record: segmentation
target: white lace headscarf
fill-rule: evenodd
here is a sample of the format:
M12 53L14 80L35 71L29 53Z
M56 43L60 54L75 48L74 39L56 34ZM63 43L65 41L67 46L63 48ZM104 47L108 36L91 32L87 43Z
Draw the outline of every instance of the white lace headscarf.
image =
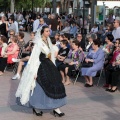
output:
M19 97L20 99L20 101L22 105L26 104L29 100L30 94L31 93L31 96L33 92L36 85L36 83L35 79L34 79L37 74L37 72L41 62L40 63L39 57L40 53L44 51L45 51L43 46L43 43L40 32L41 32L41 29L39 29L36 34L35 37L34 43L35 43L34 47L32 51L31 55L26 67L25 67L23 72L22 75L18 88L16 93L16 97ZM52 44L50 38L48 38L48 42L50 49L49 51L51 52L51 59L54 64L55 64L54 52ZM32 91L32 93L30 92Z

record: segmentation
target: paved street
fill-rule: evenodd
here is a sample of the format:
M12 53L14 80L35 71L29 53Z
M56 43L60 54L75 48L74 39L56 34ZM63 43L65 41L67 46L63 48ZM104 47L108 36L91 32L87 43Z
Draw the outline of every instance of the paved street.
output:
M81 76L78 81L75 85L72 84L66 87L67 97L67 101L68 101L67 105L61 108L62 111L65 112L66 115L64 117L60 118L57 117L57 118L53 116L52 111L46 112L45 111L42 117L39 117L32 114L32 110L29 108L18 106L15 102L15 94L17 87L19 83L19 80L11 80L11 78L13 75L13 73L8 71L7 70L3 76L0 76L0 120L120 120L120 92L118 91L114 93L109 93L105 91L102 87L102 85L104 82L104 78L101 79L99 87L96 86L96 83L98 78L95 78L94 83L94 87L90 88L85 88L84 85L84 80ZM28 34L27 37L25 38L27 41L28 37Z

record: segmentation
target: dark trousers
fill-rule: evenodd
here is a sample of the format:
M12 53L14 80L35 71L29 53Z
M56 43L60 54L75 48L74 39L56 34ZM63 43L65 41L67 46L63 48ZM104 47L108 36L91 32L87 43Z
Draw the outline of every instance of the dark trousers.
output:
M106 84L110 84L112 86L117 86L120 78L120 71L105 71L106 80Z
M4 70L7 65L7 58L0 57L0 71L4 72Z

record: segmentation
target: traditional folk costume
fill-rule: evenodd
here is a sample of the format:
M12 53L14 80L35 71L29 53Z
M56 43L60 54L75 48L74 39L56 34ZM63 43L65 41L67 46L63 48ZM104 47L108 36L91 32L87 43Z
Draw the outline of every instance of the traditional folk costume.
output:
M55 60L53 59L55 59L52 45L51 41L48 37L48 44L46 44L40 35L40 31L39 30L35 38L35 44L30 58L27 65L24 70L16 93L17 102L18 104L27 106L39 109L53 109L58 108L66 104L66 95L64 86L62 82L62 78L59 71L57 69L55 65L54 66ZM37 75L36 81L35 79L34 79L36 75Z

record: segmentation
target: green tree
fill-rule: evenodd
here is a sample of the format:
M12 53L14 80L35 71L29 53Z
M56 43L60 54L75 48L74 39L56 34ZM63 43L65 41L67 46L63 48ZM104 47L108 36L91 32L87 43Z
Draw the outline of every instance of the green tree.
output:
M16 10L17 9L23 9L21 8L28 10L32 8L32 0L16 0L15 3ZM34 7L42 7L42 8L46 6L46 5L50 3L50 0L33 0L33 3Z

